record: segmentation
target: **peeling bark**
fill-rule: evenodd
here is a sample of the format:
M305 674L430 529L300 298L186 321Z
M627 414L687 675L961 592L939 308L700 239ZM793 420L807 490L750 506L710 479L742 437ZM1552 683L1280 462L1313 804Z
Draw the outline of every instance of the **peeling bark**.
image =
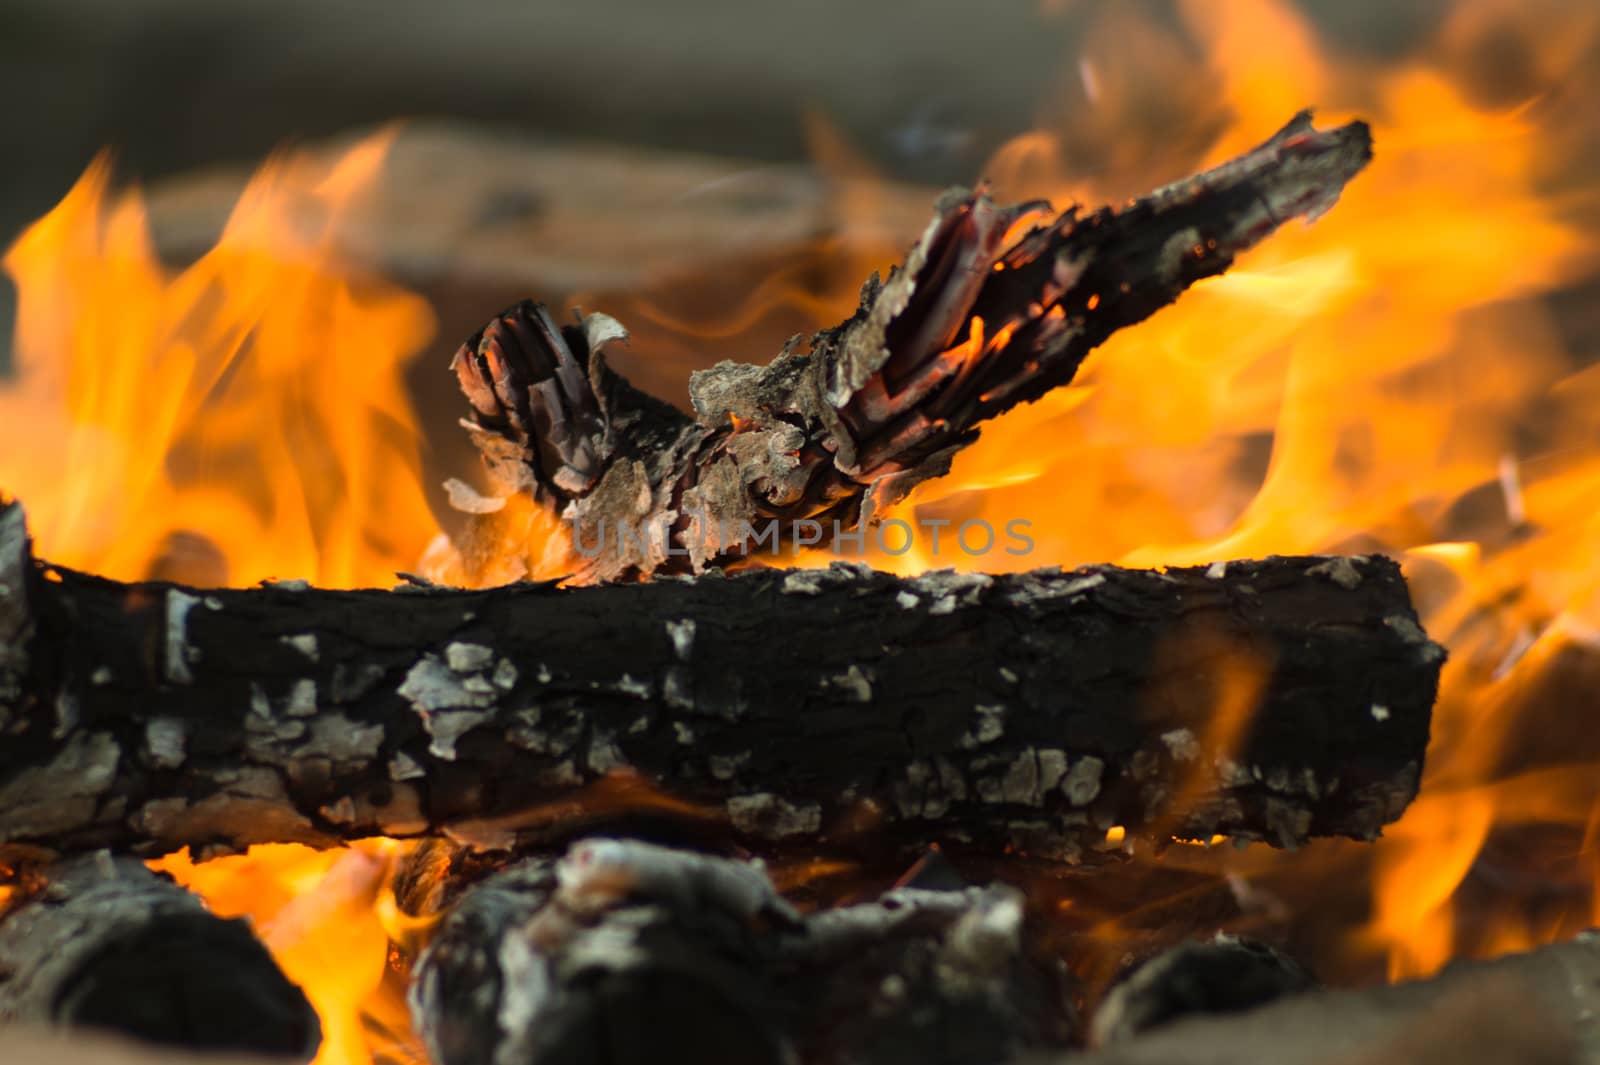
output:
M484 499L459 484L451 496L472 515L442 573L478 585L517 577L516 558L528 555L527 518L508 499L529 499L566 522L578 548L578 574L591 581L704 570L754 553L770 530L778 544L824 541L880 517L919 483L945 474L955 453L976 439L979 424L1070 381L1087 354L1114 332L1148 317L1290 220L1321 216L1371 157L1370 132L1363 122L1319 132L1302 113L1264 144L1240 157L1140 198L1081 217L1075 207L1057 216L1043 203L999 208L980 192L947 194L922 239L886 281L868 280L856 316L799 348L798 337L768 367L724 363L691 377L694 418L634 388L607 366L601 349L627 332L603 313L561 328L542 306L526 302L498 317L461 348L452 364L473 411L466 425L488 466L496 495Z
M1026 954L1021 893L1006 887L949 891L897 889L872 902L803 917L777 894L759 865L629 841L592 840L579 843L559 863L540 858L494 875L461 895L418 963L411 994L413 1020L437 1065L644 1065L670 1046L675 1059L725 1065L823 1065L976 1065L1069 1044L1076 1020L1060 964Z
M0 511L0 612L19 637L1 645L0 758L0 854L17 860L103 846L148 856L192 845L201 857L264 842L335 843L356 838L444 833L485 850L560 843L639 807L686 820L761 851L821 849L897 865L935 841L950 855L1024 854L1055 863L1103 858L1106 829L1122 824L1130 839L1233 835L1290 847L1314 835L1375 836L1416 793L1443 651L1420 630L1397 565L1384 558L1280 558L1160 572L1100 567L1005 576L935 573L907 580L848 566L569 589L534 584L490 590L326 591L295 583L206 592L163 583L121 584L32 561L15 503ZM593 801L591 788L630 771L669 795ZM1257 671L1260 699L1226 712L1239 672Z
M110 1029L178 1048L260 1051L310 1061L320 1040L319 1020L301 991L287 980L245 921L214 917L197 897L136 861L102 853L78 857L50 868L48 880L29 888L0 914L0 1023Z

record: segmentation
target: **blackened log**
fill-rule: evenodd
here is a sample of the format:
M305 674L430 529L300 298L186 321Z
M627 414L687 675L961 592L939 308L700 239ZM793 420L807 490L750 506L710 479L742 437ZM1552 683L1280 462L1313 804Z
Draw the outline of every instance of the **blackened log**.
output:
M196 896L137 861L101 853L81 856L49 868L47 881L26 887L0 914L0 1023L109 1029L177 1048L258 1051L309 1062L321 1040L318 1018L303 993L285 977L245 920L217 918Z
M1227 1065L1243 1062L1271 1062L1278 1065L1585 1065L1600 1061L1600 935L1587 931L1573 940L1490 961L1457 961L1433 978L1360 990L1325 990L1290 996L1248 1012L1184 1019L1095 1052L1029 1060L1029 1065Z
M1221 933L1210 941L1184 943L1166 950L1135 966L1107 992L1094 1012L1089 1034L1093 1045L1119 1043L1187 1016L1244 1012L1283 997L1308 991L1317 986L1309 971L1296 960L1266 944Z
M570 840L616 812L584 798L590 785L630 770L674 799L652 803L756 847L836 848L897 865L935 841L951 856L1017 854L1070 863L1100 856L1108 827L1124 826L1130 840L1229 834L1291 846L1313 835L1374 836L1416 792L1443 651L1420 630L1397 565L1384 558L1272 558L1159 572L1102 567L1001 576L941 573L906 579L846 566L570 589L525 584L493 590L326 591L295 584L206 592L163 583L123 584L33 562L17 505L0 512L0 624L32 635L3 644L12 696L0 702L0 847L14 858L102 846L151 855L190 845L202 854L276 840L324 845L373 835L414 836L441 831L489 850ZM1227 706L1239 675L1259 680L1248 705Z
M1025 956L1021 894L1010 888L939 891L896 889L876 901L802 917L776 893L760 865L630 841L590 840L578 844L559 863L539 858L492 876L459 897L416 966L411 995L413 1020L437 1065L644 1065L670 1046L674 1060L759 1065L793 1061L842 1065L978 1065L1032 1050L1065 1047L1076 1033L1075 1016L1059 964Z
M979 424L1070 381L1087 355L1115 331L1143 320L1292 219L1320 217L1371 157L1370 131L1360 122L1319 132L1304 112L1253 151L1116 208L1056 214L1045 203L999 208L980 192L947 194L922 239L886 281L868 280L855 317L812 338L807 352L795 341L767 367L724 363L691 377L694 418L634 388L607 366L601 348L627 335L623 325L600 313L563 328L542 306L525 302L496 318L462 347L451 364L473 411L467 427L488 465L495 495L486 499L457 484L452 495L472 516L451 560L436 563L452 582L490 583L518 572L506 562L528 557L527 515L506 500L530 500L567 523L579 552L569 561L585 579L600 581L653 573L697 572L750 554L770 531L782 543L816 541L878 518L919 483L945 474L955 453L976 439Z

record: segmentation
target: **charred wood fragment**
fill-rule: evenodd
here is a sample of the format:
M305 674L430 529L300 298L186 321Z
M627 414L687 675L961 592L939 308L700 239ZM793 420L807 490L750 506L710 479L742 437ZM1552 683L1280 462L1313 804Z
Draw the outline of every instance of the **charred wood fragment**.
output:
M843 1065L977 1065L1027 1051L1066 1047L1077 1031L1060 966L1025 955L1021 895L1011 888L940 891L897 889L875 901L803 917L778 895L758 864L607 838L580 842L559 863L538 858L494 875L460 895L417 965L411 996L414 1023L438 1065L549 1065L581 1062L623 1065L656 1061L668 1046L675 1060L764 1065L791 1062Z
M1246 1012L1187 1017L1093 1052L1029 1060L1036 1065L1052 1060L1057 1065L1235 1065L1239 1062L1272 1062L1276 1065L1463 1065L1586 1065L1600 1060L1600 934L1588 931L1569 941L1489 961L1457 961L1432 978L1357 990L1319 990L1288 996Z
M527 553L526 514L508 500L530 500L567 523L579 550L571 561L585 579L606 580L651 573L696 572L748 555L770 534L778 543L811 542L876 519L920 482L945 474L955 453L976 439L979 424L1070 381L1087 354L1117 330L1141 321L1293 219L1319 217L1372 156L1370 132L1362 122L1321 132L1302 113L1256 150L1117 208L1055 214L1046 203L1000 208L981 193L949 193L921 240L886 281L868 280L855 317L812 338L807 352L795 342L767 367L722 363L691 378L694 418L634 388L607 366L601 349L627 331L602 313L562 327L541 306L524 302L496 318L459 350L452 365L473 411L467 426L489 469L495 495L485 498L457 483L453 495L472 516L448 571L457 582L494 583L517 570L506 559Z
M1205 942L1190 942L1168 949L1138 965L1110 989L1094 1013L1090 1031L1091 1042L1098 1045L1114 1044L1188 1016L1244 1012L1282 997L1314 989L1316 983L1309 971L1294 959L1266 944L1223 934Z
M320 1041L320 1023L301 990L288 981L244 919L225 920L210 913L199 898L136 861L102 853L81 856L50 867L47 879L22 891L0 914L0 1024L109 1029L172 1047L257 1051L309 1062Z
M5 643L0 720L0 851L14 859L104 846L149 855L193 845L201 855L262 842L335 843L356 838L444 833L487 850L572 840L614 812L581 801L590 785L631 771L674 799L661 805L755 848L835 848L898 865L935 841L951 856L1013 854L1070 862L1096 858L1114 824L1134 840L1233 835L1289 847L1314 835L1374 836L1416 792L1443 653L1419 628L1397 565L1384 558L1273 558L1160 572L1101 567L997 576L936 573L908 580L849 566L569 589L528 584L491 590L329 591L293 584L208 592L161 583L121 584L33 561L15 504L0 512L1 623L24 635ZM1247 705L1231 698L1241 672L1253 685Z

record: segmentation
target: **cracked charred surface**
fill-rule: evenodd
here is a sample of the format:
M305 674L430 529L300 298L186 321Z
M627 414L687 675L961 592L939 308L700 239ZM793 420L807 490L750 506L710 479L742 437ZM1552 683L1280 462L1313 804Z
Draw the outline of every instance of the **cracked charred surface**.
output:
M870 864L899 863L933 841L953 855L1025 854L1064 863L1095 859L1112 824L1133 838L1208 837L1217 832L1289 846L1315 835L1374 836L1416 793L1443 652L1420 630L1398 567L1385 558L1280 558L1161 572L1100 567L996 577L939 572L908 580L849 566L570 589L531 584L490 590L327 591L294 584L205 592L162 583L120 584L33 561L17 504L0 509L0 624L16 635L0 642L0 853L15 860L101 846L150 855L193 845L200 857L267 841L312 843L443 832L485 850L551 844L591 830L619 811L587 800L587 789L630 770L673 798L670 811L770 855L787 847L857 853ZM1218 702L1242 661L1262 666L1247 727L1219 727Z
M198 897L137 861L99 853L81 856L50 867L47 878L31 884L0 911L0 1023L115 1030L170 1047L245 1050L283 1055L288 1062L310 1062L322 1038L318 1018L304 994L286 978L246 920L218 918Z
M633 1065L660 1060L662 1046L673 1047L676 1059L725 1065L976 1065L1069 1046L1078 1026L1064 964L1037 948L1019 889L1002 886L945 890L900 887L870 901L802 916L774 888L761 865L632 841L606 839L580 841L558 862L541 857L504 869L465 889L448 909L416 966L410 997L413 1021L438 1065L554 1065L569 1062Z
M454 481L451 499L471 515L441 571L457 582L489 584L520 576L515 560L528 554L527 516L507 501L529 500L566 523L578 545L579 576L591 581L704 570L751 554L770 533L776 544L812 542L835 533L874 521L921 482L946 474L955 453L976 439L979 424L1070 381L1087 355L1115 331L1141 321L1294 218L1321 216L1371 157L1370 130L1360 122L1320 132L1303 112L1256 150L1116 208L1056 214L1041 202L1001 208L980 193L951 192L902 267L866 283L857 315L800 348L799 336L768 366L721 363L691 378L692 418L629 385L605 363L602 346L627 335L620 323L599 313L562 328L543 307L527 301L499 316L460 349L452 365L473 411L466 425L488 468L494 493L487 498Z

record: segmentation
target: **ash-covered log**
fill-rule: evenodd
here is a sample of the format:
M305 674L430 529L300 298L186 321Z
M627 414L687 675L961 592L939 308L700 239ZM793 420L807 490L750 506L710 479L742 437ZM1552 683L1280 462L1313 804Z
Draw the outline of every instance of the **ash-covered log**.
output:
M1277 1065L1590 1065L1600 1059L1600 933L1586 932L1573 940L1490 961L1457 961L1433 978L1358 990L1318 990L1286 997L1248 1012L1186 1018L1091 1053L1029 1058L1029 1065L1232 1065L1242 1062L1271 1062Z
M101 853L81 856L50 867L46 879L20 890L0 914L0 1024L110 1029L176 1048L257 1051L309 1062L321 1040L318 1018L302 992L286 978L245 921L217 918L196 896L134 860Z
M413 1019L437 1065L645 1065L670 1047L673 1059L725 1065L979 1065L1033 1050L1065 1048L1076 1033L1076 1019L1060 963L1026 953L1021 895L1008 887L946 891L897 889L874 901L802 917L775 891L760 865L618 839L579 842L559 863L539 858L499 873L462 893L417 964L411 995Z
M1296 960L1267 944L1220 933L1211 941L1182 943L1139 963L1108 991L1096 1008L1089 1033L1091 1044L1103 1046L1120 1042L1186 1017L1244 1012L1286 996L1306 992L1317 986L1309 971Z
M490 590L326 591L295 584L217 591L100 579L33 561L19 505L0 516L0 852L17 860L100 846L149 855L191 846L201 855L267 841L313 843L442 832L491 850L572 840L619 812L584 797L609 774L633 772L674 798L668 808L759 850L833 848L874 864L901 863L935 841L952 857L1018 855L1068 863L1101 855L1108 828L1123 825L1130 840L1237 836L1290 847L1316 834L1370 838L1405 808L1418 784L1443 652L1420 630L1397 565L1384 558L1279 558L1155 572L1102 567L1001 576L937 573L907 580L848 566L568 589L527 584Z
M691 378L694 418L634 388L606 365L602 347L627 335L621 324L601 313L562 328L543 307L525 302L499 316L461 348L452 364L473 411L468 428L489 469L494 494L484 498L457 483L452 496L473 515L441 572L457 583L498 583L527 563L528 515L508 500L528 500L567 523L578 552L570 561L584 579L600 581L653 573L700 572L776 544L816 543L875 520L922 481L944 475L955 453L976 439L979 424L1070 381L1087 355L1115 331L1141 321L1294 218L1318 218L1371 157L1370 131L1360 121L1321 132L1304 112L1262 145L1231 161L1125 204L1080 216L1076 206L1058 215L1042 202L999 208L980 192L947 194L920 242L886 281L868 280L855 317L813 337L803 352L798 337L768 366L722 363Z

